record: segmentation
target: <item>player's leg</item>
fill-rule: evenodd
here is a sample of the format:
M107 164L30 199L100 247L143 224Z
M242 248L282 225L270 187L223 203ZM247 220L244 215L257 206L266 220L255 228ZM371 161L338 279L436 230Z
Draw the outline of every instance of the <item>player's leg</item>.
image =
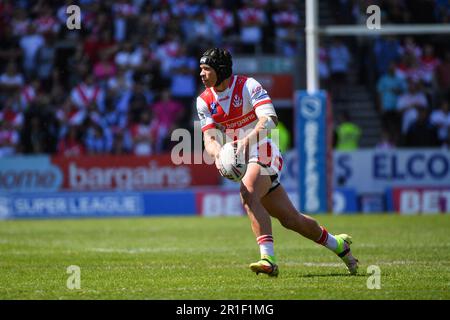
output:
M271 219L269 214L261 203L261 199L269 190L272 182L269 176L260 174L262 167L256 163L248 163L247 171L241 182L241 187L240 191L242 204L251 222L252 229L260 248L261 260L250 265L251 270L257 273L266 273L271 276L278 276L278 269L275 258L273 243Z
M281 184L261 199L262 204L269 213L272 216L278 219L282 225L286 228L297 232L303 236L311 240L316 241L322 236L322 229L316 220L309 216L304 214L299 214L288 197L282 185Z
M345 234L335 236L327 231L324 227L321 227L315 219L307 215L299 213L293 205L282 185L280 185L260 199L262 204L270 215L278 219L283 226L296 232L305 237L326 247L338 255L345 263L350 273L356 274L358 266L358 260L353 257L350 249L351 237Z
M261 199L269 190L271 182L268 176L261 175L260 170L261 167L255 163L248 163L247 171L242 181L240 191L241 200L246 211L251 221L252 229L256 237L266 234L271 234L272 230L270 216L264 207L261 203Z

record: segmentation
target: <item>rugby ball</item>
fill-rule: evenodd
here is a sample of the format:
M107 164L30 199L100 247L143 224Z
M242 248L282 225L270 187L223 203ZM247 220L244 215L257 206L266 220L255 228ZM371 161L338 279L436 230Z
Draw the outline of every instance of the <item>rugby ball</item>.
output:
M245 161L245 156L243 151L239 152L239 154L236 154L237 148L237 144L229 142L223 145L221 149L219 154L219 158L221 166L221 175L233 181L239 182L244 176L246 172L247 168L247 164Z

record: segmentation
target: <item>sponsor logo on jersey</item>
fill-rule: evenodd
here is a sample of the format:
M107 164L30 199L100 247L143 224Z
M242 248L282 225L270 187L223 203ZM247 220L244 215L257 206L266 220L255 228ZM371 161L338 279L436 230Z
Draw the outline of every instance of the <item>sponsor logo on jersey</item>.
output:
M268 94L267 93L263 93L265 94L261 94L260 96L254 98L255 100L256 101L265 99L269 98Z
M262 86L259 86L255 87L252 91L252 96L253 96L258 93L262 90Z
M217 113L217 104L214 102L212 102L210 106L211 108L211 113L212 115Z
M242 98L241 98L236 94L233 99L233 103L232 103L234 107L238 108L239 107L242 105Z

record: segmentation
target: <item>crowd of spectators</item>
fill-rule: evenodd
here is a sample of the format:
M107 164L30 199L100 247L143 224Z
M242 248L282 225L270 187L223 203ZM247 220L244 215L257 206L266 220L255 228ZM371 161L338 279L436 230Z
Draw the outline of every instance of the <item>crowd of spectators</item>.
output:
M432 44L426 44L422 46L417 45L412 37L406 37L403 46L397 43L398 53L398 58L385 62L389 63L388 70L380 74L377 84L378 102L378 109L381 115L383 129L391 138L393 145L412 147L433 147L441 145L450 145L448 140L450 125L450 114L447 107L450 97L449 83L450 61L450 52L445 53L443 60L435 55ZM420 136L418 131L422 130L418 122L424 124L428 131L435 131L431 135L424 134L428 139L414 139L410 137ZM394 37L385 41L396 41Z
M374 98L382 127L379 148L408 147L434 147L445 146L450 148L450 114L448 107L450 100L450 43L447 35L440 36L394 35L382 35L384 36L368 37L339 38L331 41L324 41L319 49L320 55L319 73L323 84L331 93L334 99L346 92L342 88L346 85L348 74L356 69L357 81L366 84L370 91L374 91ZM381 10L381 24L393 23L397 24L450 23L450 1L444 0L329 0L329 4L335 13L333 24L366 24L368 16L366 9L371 5L378 5ZM357 109L351 111L357 113Z
M116 1L72 0L0 0L0 155L48 153L69 156L100 153L148 155L167 151L170 147L170 134L174 128L181 127L191 130L195 98L202 88L198 74L198 58L205 49L212 46L223 46L235 54L271 54L294 57L299 50L303 15L298 0L120 0ZM322 42L319 51L319 72L322 85L336 97L344 95L349 73L358 68L358 80L374 90L383 131L380 144L385 148L400 146L450 146L450 111L450 43L436 42L432 37L381 36L368 38L332 38ZM328 5L336 23L351 24L366 23L366 8L374 3L382 8L382 23L448 23L450 19L450 0L329 0ZM74 4L81 8L81 29L68 30L66 7Z
M212 46L226 47L234 54L248 54L271 53L292 56L296 51L299 20L298 1L282 0L129 0L108 1L88 0L70 1L60 0L0 0L0 155L49 153L70 156L105 153L147 155L167 151L170 144L170 134L175 127L191 129L195 98L201 89L199 78L198 58L205 49ZM66 11L69 5L78 5L81 10L81 29L69 30L66 23L69 15Z

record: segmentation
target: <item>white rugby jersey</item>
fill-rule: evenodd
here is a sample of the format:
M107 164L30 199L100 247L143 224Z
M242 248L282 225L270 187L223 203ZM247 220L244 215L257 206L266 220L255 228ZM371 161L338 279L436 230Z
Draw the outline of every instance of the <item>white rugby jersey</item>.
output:
M227 135L233 139L237 138L240 139L251 130L255 127L259 117L264 116L276 116L272 101L267 92L258 81L253 78L239 75L234 75L231 79L230 83L227 89L222 92L217 92L212 88L207 88L197 99L197 110L201 123L201 128L203 132L212 128L218 128L224 130Z

